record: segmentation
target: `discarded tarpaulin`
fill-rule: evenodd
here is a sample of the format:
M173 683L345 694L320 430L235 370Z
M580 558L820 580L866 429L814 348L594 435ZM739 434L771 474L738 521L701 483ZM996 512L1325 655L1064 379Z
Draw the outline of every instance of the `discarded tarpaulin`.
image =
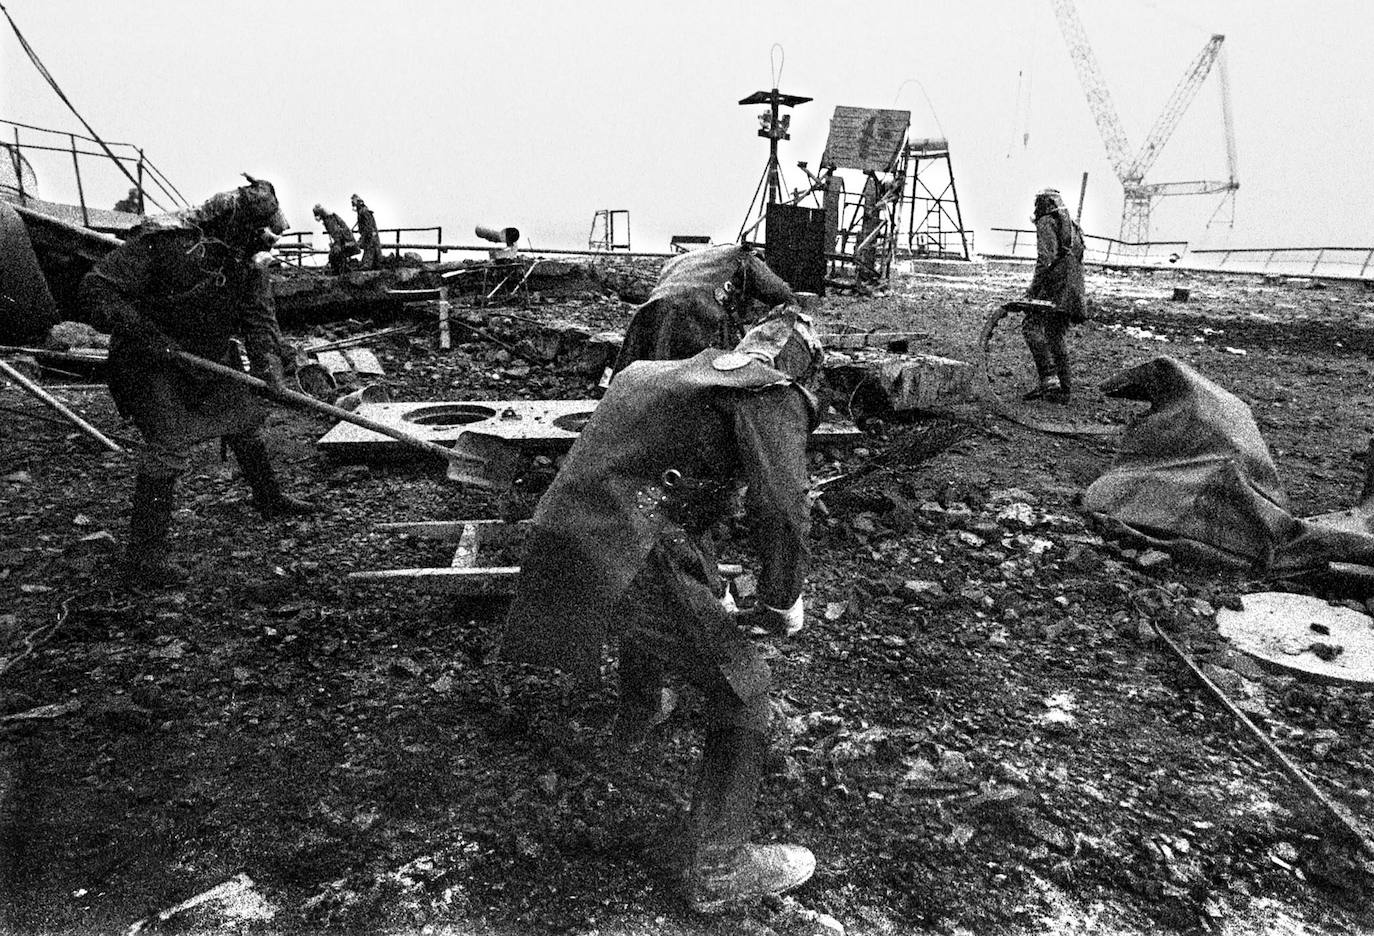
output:
M1116 374L1101 387L1108 396L1151 402L1151 408L1128 424L1112 467L1087 489L1083 505L1109 528L1172 553L1177 560L1280 575L1324 568L1328 562L1374 563L1374 540L1370 520L1374 502L1356 509L1361 522L1333 525L1320 518L1294 518L1275 466L1247 404L1176 358L1162 356Z
M0 301L0 342L13 344L40 339L60 317L53 297L41 269L25 223L13 207L0 201Z

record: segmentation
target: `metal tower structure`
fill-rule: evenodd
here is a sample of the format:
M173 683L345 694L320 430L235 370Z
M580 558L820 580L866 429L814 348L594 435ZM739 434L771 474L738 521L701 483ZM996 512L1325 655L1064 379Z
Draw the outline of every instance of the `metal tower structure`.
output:
M1162 196L1223 194L1230 200L1238 188L1236 152L1228 83L1222 51L1224 35L1213 35L1190 64L1154 124L1140 150L1132 158L1130 146L1107 87L1072 0L1050 0L1109 159L1123 187L1124 200L1119 239L1137 245L1150 239L1150 218L1153 201ZM1146 183L1143 178L1156 161L1213 66L1218 61L1228 165L1228 180Z
M769 140L769 158L737 238L742 241L761 224L766 224L767 206L780 202L785 189L778 157L778 142L789 138L790 115L780 115L780 107L792 107L811 101L810 97L786 94L774 87L771 91L758 91L739 101L741 107L765 103L770 108L760 114L758 136Z
M898 255L920 258L970 260L969 234L964 228L950 157L948 140L941 138L907 139L898 176L904 187L902 201L898 209L906 236L905 248L899 248Z

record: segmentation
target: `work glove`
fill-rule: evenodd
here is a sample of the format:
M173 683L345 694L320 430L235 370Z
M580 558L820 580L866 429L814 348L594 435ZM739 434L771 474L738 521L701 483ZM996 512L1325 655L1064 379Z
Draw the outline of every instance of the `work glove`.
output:
M737 624L750 629L756 628L775 636L791 636L803 629L805 612L803 599L799 597L788 609L778 609L759 602L749 609L738 613L736 618Z

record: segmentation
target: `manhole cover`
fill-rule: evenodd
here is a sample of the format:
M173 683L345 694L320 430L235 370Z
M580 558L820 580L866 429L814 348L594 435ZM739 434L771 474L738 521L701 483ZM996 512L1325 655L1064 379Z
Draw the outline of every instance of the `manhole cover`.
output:
M1374 686L1374 617L1348 608L1332 606L1315 597L1278 592L1263 592L1243 595L1243 611L1224 609L1217 612L1218 629L1236 648L1254 657L1269 668L1312 681Z
M482 421L496 417L496 409L468 404L437 404L411 410L403 415L404 421L427 426L447 426L468 424Z
M560 416L553 420L554 426L565 431L579 433L584 429L586 424L592 416L592 411L573 413Z

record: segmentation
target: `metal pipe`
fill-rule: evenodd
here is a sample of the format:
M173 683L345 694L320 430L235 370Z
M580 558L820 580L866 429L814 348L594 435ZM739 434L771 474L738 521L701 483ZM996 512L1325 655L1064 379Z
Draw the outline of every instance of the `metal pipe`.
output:
M417 437L389 425L329 404L302 393L285 388L274 390L264 381L244 372L183 351L175 351L175 357L197 368L245 385L273 399L311 409L384 435L423 451L451 460L459 457L453 450Z
M1357 825L1353 817L1349 816L1331 800L1262 732L1253 723L1200 669L1187 653L1180 648L1164 631L1156 621L1150 619L1151 627L1175 655L1179 658L1213 698L1227 710L1265 750L1287 776L1300 786L1310 796L1352 836L1369 856L1374 857L1374 843L1365 831Z
M78 199L82 214L83 223L86 227L90 226L89 216L86 204L84 198L84 189L80 173L79 161L74 136L69 134L71 145L71 151L74 168L74 172L78 193Z
M6 361L0 360L0 371L11 381L60 414L84 433L109 450L121 454L124 449L74 412L65 405L14 368Z

